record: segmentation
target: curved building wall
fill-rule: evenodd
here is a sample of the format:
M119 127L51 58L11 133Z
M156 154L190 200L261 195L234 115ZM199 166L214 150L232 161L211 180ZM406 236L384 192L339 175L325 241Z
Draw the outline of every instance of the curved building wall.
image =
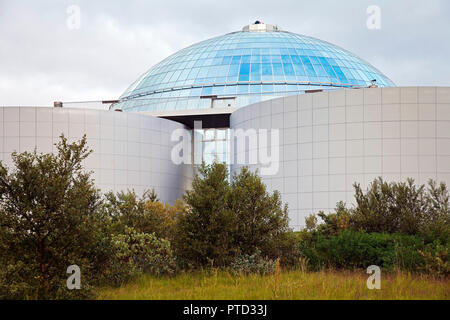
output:
M92 170L96 185L104 192L132 189L141 194L144 190L154 188L162 201L173 203L176 199L180 198L192 179L192 168L188 165L176 165L171 160L172 147L177 142L171 142L170 134L173 130L185 127L175 122L146 115L85 109L22 107L0 107L0 160L10 167L12 163L11 152L33 151L36 146L37 151L45 153L55 151L54 143L58 142L61 132L72 141L80 139L86 133L89 146L94 151L85 161L85 170Z
M255 104L236 110L231 117L231 129L279 129L279 170L274 174L261 175L270 190L279 190L290 209L291 226L297 228L304 226L304 217L312 212L333 210L337 201L354 202L352 184L357 181L364 189L374 178L381 176L390 181L398 181L413 178L419 183L425 183L430 179L446 182L450 186L450 87L394 87L386 88L347 89L338 91L307 94L276 99ZM248 153L252 151L233 148L234 161L242 152ZM250 168L262 170L263 165L254 164ZM232 171L240 168L241 164L232 164ZM263 148L259 140L259 149Z

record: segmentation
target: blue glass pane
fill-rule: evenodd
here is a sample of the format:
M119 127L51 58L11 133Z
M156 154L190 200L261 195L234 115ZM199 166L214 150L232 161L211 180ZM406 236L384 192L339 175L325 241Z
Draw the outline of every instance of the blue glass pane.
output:
M274 80L279 81L285 80L284 77L282 65L281 63L275 63L274 62L273 67Z
M239 72L239 65L230 65L230 68L228 73L228 77L233 76L237 76Z
M262 74L265 75L272 75L272 65L268 63L264 63L263 65L262 63Z
M261 93L261 85L251 85L250 88L250 93Z
M235 95L236 93L237 86L233 85L235 86L226 86L224 93L224 95Z
M285 75L294 75L294 71L293 67L291 63L287 63L283 64L283 67Z
M244 64L250 63L250 57L252 56L248 55L243 55L245 56L242 56L241 62L242 64L246 63Z
M250 86L246 85L239 85L238 88L238 92L236 93L241 94L245 94L249 92L249 88L248 87Z
M230 56L227 56L223 57L222 61L222 65L227 65L231 63L232 57Z
M212 87L204 87L202 90L201 94L202 96L211 95L212 93Z
M293 65L295 73L297 76L306 75L305 71L302 64L300 63L294 63Z
M241 59L241 56L233 56L231 64L239 64Z
M239 81L249 81L249 72L250 64L248 63L244 63L240 65L239 77Z
M261 65L259 63L255 63L251 65L251 81L260 81L261 79Z
M347 51L329 43L313 38L282 31L273 32L234 32L198 43L179 51L153 67L145 73L128 88L120 98L121 102L113 106L126 111L133 111L210 108L212 102L208 99L200 99L200 95L223 95L231 97L238 95L235 104L239 107L249 103L275 97L299 93L313 89L331 89L356 86L368 86L373 78L380 87L395 85L387 77L374 67ZM242 82L249 82L253 85L243 85Z
M262 92L265 93L269 93L273 92L273 85L262 85Z

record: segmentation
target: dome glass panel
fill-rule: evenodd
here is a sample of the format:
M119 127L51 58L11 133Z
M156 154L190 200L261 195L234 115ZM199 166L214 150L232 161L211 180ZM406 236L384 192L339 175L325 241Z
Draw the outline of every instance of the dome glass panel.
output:
M307 90L331 90L340 88L363 87L371 86L373 79L379 87L394 86L393 82L373 66L344 49L324 41L306 36L274 29L270 31L258 32L245 31L232 33L206 40L181 50L170 56L146 72L125 91L113 108L125 111L154 111L196 109L216 107L239 107L264 100L287 95L303 93Z

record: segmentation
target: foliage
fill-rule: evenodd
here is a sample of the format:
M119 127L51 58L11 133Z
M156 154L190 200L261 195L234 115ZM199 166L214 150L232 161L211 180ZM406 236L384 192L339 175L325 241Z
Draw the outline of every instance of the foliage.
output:
M318 221L317 217L315 214L311 214L305 218L305 229L308 231L312 231L317 229Z
M449 249L448 246L443 246L438 243L428 244L424 250L420 250L419 252L424 259L425 263L422 269L425 273L431 274L438 277L448 277L450 274Z
M447 240L450 233L450 211L448 190L443 183L438 186L434 181L430 181L427 189L424 185L418 186L414 185L414 180L410 179L407 182L391 183L384 182L382 178L378 178L369 186L368 190L364 193L358 184L355 185L355 196L357 204L354 210L350 211L352 228L356 230L364 230L368 232L379 232L413 234L423 234L427 233L439 237L444 237L440 240Z
M170 242L173 238L175 225L177 218L184 210L184 204L180 199L173 206L161 203L154 190L144 192L142 196L138 196L134 191L114 193L110 192L106 194L102 209L110 221L112 235L111 239L110 262L102 280L106 283L110 283L114 285L120 285L127 281L144 273L149 273L155 275L172 274L175 270L175 259Z
M226 205L230 194L230 187L228 181L228 171L226 165L217 163L213 165L206 165L204 162L198 169L198 174L195 175L192 184L192 189L187 191L184 196L184 200L187 206L186 212L180 216L176 227L175 240L175 245L178 257L183 264L206 265L212 261L218 266L228 263L233 254L232 241L232 233L235 222L233 214Z
M268 257L272 259L280 258L280 264L284 267L294 267L298 265L298 260L300 256L298 249L298 244L300 240L300 233L298 232L287 231L280 234L277 238L272 241L270 246L264 248L263 255Z
M324 224L317 225L313 230L318 230L326 234L331 235L335 235L341 230L346 230L350 228L351 214L343 202L337 202L335 213L330 213L327 215L322 212L319 212L318 215L324 222ZM311 215L308 219L312 219Z
M113 235L112 240L113 254L110 265L105 275L106 279L115 285L120 285L132 278L140 275L143 273L148 273L154 275L172 274L175 270L175 261L169 241L162 239L158 239L155 234L139 233L131 227L125 227L125 232L122 234Z
M366 192L363 192L359 184L354 184L355 192L356 206L348 209L342 201L337 204L335 212L327 214L321 212L317 215L325 222L314 229L329 235L336 235L339 231L348 229L360 231L383 233L397 233L415 235L421 235L426 243L438 240L445 244L450 241L450 207L448 189L444 183L437 185L432 179L428 184L428 188L424 185L416 186L411 178L406 182L395 182L387 183L380 177L371 183Z
M42 299L84 297L90 296L90 285L96 281L95 273L101 272L107 258L105 251L108 243L102 235L103 227L101 223L102 218L97 211L100 199L99 191L95 188L89 172L83 172L82 162L91 153L86 144L86 136L77 142L69 143L62 135L60 140L56 145L57 152L53 154L24 153L11 155L16 169L11 171L0 162L0 245L1 249L0 260L2 267L0 271L0 298L29 298ZM65 287L67 266L77 264L82 270L82 290L69 291Z
M372 264L388 269L400 269L427 272L434 275L448 275L448 254L450 235L450 215L449 196L447 188L443 183L438 185L433 181L428 182L428 188L424 185L416 186L411 178L407 182L395 183L388 183L379 178L371 183L366 192L363 192L359 184L354 184L355 192L356 206L348 209L345 204L341 202L337 203L335 212L327 214L319 211L318 215L324 222L318 225L313 220L314 215L307 218L309 227L303 233L303 238L299 245L300 254L306 258L315 270L323 267L344 268L364 268Z
M340 269L364 269L371 265L376 265L380 267L384 270L403 270L416 271L424 265L424 260L418 251L424 249L424 244L420 238L412 235L369 233L350 230L344 230L335 235L327 236L320 232L316 232L312 234L300 244L300 252L303 257L307 258L312 269L318 270L324 267Z
M140 233L154 233L159 238L171 239L174 233L175 222L177 217L184 209L184 205L181 200L177 201L173 206L161 203L158 198L154 190L146 190L140 198L134 191L125 192L121 191L116 194L112 192L106 193L103 209L111 219L113 232L118 233L124 233L127 226L134 229Z
M283 207L279 193L275 192L271 194L266 191L266 187L256 173L251 173L245 166L239 174L233 176L231 183L228 182L228 171L225 164L215 163L207 166L203 163L194 179L191 190L186 192L184 199L187 206L185 213L178 219L176 233L175 245L178 255L183 261L187 261L196 266L204 266L213 261L215 266L225 266L229 264L236 254L253 255L258 248L264 256L274 259L283 254L283 250L292 250L293 241L289 249L286 233L288 229L288 223L287 206Z
M259 274L264 275L273 273L275 270L275 263L277 262L261 255L261 251L258 249L252 254L240 254L236 255L230 265L229 269L234 275L245 274Z
M277 245L283 236L289 229L288 225L289 221L287 211L287 206L282 205L280 194L276 191L270 194L266 191L266 187L262 182L257 173L252 173L247 167L243 167L239 174L234 175L231 185L230 190L229 202L228 206L235 217L236 225L233 236L234 240L234 247L238 248L241 253L245 255L251 255L258 249L262 251L263 255L271 254L272 258L277 258L280 252L274 252L273 247Z
M300 266L303 274L307 268L318 270L323 268L346 269L364 269L373 264L387 270L421 271L440 277L448 277L450 268L448 259L450 234L450 215L449 194L446 186L430 181L427 187L414 185L412 180L402 183L387 183L380 178L375 180L365 192L355 183L356 207L349 208L340 201L332 213L319 212L306 218L306 230L292 233L288 226L287 206L283 206L279 192L269 193L258 175L245 167L230 180L226 164L201 165L193 181L192 188L184 194L184 202L180 200L173 205L161 203L153 189L139 196L133 191L106 194L103 199L95 187L89 172L84 172L82 164L91 152L86 146L86 136L77 142L69 143L62 135L55 154L13 153L14 170L9 170L0 162L0 274L0 299L29 299L94 298L95 286L107 284L120 285L145 273L155 276L173 274L179 267L202 267L210 265L226 268L236 274L254 274L265 275L273 272L276 260L287 266ZM77 264L82 271L82 290L67 290L67 266ZM324 223L318 223L318 216Z

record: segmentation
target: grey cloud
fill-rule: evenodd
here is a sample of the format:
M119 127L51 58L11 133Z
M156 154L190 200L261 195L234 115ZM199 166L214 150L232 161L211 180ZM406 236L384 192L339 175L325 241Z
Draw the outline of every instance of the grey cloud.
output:
M169 55L186 46L208 38L237 30L257 19L280 25L282 29L319 38L338 45L356 54L382 71L398 85L450 85L450 65L447 60L450 53L450 3L444 0L418 1L359 0L347 1L217 1L108 1L104 0L54 1L49 0L31 1L1 0L0 8L0 105L49 105L55 100L96 100L116 98L143 72ZM366 25L366 8L373 3L381 8L382 30L367 30ZM81 8L81 29L71 31L66 27L67 7L74 4Z

